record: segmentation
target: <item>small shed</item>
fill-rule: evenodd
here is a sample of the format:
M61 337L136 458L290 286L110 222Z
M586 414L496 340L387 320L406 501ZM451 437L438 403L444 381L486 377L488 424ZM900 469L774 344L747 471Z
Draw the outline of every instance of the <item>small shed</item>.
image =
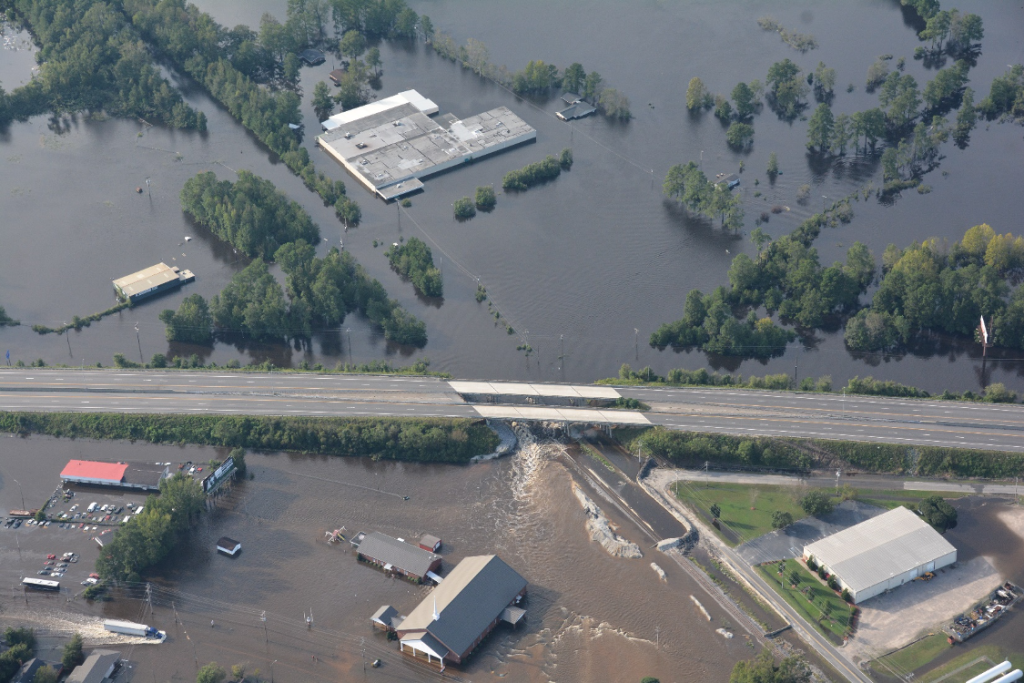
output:
M217 550L232 557L236 556L241 550L241 543L226 536L219 539L216 546Z
M740 178L735 174L730 174L721 176L717 179L715 184L721 188L726 189L731 189L740 184Z
M419 541L419 547L424 550L430 552L435 553L439 552L442 546L442 542L440 538L429 534L424 534Z
M329 73L329 78L336 86L340 86L342 80L346 72L342 69L335 69Z
M325 56L321 51L313 49L306 49L299 53L299 57L306 65L311 66L321 64L325 62Z
M396 630L401 621L401 617L396 609L389 605L382 605L371 617L371 622L374 628L392 632Z

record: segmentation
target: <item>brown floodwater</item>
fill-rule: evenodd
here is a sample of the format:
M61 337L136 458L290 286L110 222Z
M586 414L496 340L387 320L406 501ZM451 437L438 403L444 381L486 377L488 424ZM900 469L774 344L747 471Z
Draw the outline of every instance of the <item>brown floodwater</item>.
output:
M589 493L625 537L642 545L644 559L615 559L588 538L580 505L570 491L570 470L559 457L529 451L508 459L465 467L398 463L277 453L246 456L253 480L236 483L168 561L152 573L152 614L148 608L143 584L117 592L111 602L65 601L81 588L70 572L61 595L25 594L16 584L54 548L79 550L83 558L74 570L87 573L99 550L85 534L53 529L0 530L0 601L7 618L19 623L26 618L46 632L63 632L84 620L110 616L140 620L169 632L169 642L160 646L127 646L138 680L188 680L195 675L195 662L243 663L268 675L273 661L275 681L337 680L362 671L363 647L368 660L380 658L384 664L369 675L382 680L427 680L437 676L424 666L401 657L396 646L371 630L368 616L385 603L407 614L429 590L393 579L356 562L352 551L325 543L324 532L344 525L350 531L375 530L411 540L428 531L444 539L445 571L468 554L498 553L529 581L528 618L518 629L500 627L462 669L449 668L445 676L465 680L556 681L619 681L639 675L725 681L733 664L755 652L745 634L678 566L652 549L650 540L624 520L595 492ZM203 462L224 455L218 449L32 438L0 439L0 506L20 506L19 480L30 507L49 496L68 457ZM244 550L235 560L216 554L213 543L224 534L240 540ZM709 623L696 609L689 596L697 596L713 618ZM714 630L731 625L737 636L728 641ZM654 560L666 571L664 583L648 564ZM303 616L312 612L314 625L307 630Z
M879 54L907 57L906 69L923 86L935 70L911 58L919 25L893 0L715 3L697 0L650 3L445 0L411 4L461 41L471 36L487 43L493 62L518 68L533 58L564 65L578 60L630 96L635 119L624 126L592 117L569 126L552 118L557 102L520 99L434 55L419 44L381 43L384 66L380 96L414 87L459 116L506 104L537 128L539 141L431 180L399 221L395 207L374 200L313 144L316 126L309 100L313 84L325 78L333 63L302 70L304 140L322 170L346 182L364 210L364 223L345 235L330 211L196 85L169 70L191 104L207 112L209 134L175 132L141 122L76 116L55 121L43 115L0 132L0 303L18 320L51 325L109 307L113 296L110 280L161 260L191 269L199 279L179 292L144 304L64 337L35 335L28 327L0 330L0 352L10 349L13 360L109 364L114 353L196 355L205 361L272 360L277 364L429 358L433 368L466 377L590 380L615 374L622 362L656 369L709 367L751 374L798 371L800 376L831 374L837 386L853 375L873 374L935 391L975 389L993 380L1024 390L1024 364L1019 353L993 350L983 370L976 344L924 339L903 356L850 355L839 332L823 332L791 346L784 357L763 362L650 349L642 342L659 324L678 318L688 289L723 285L733 255L755 250L747 237L757 215L774 203L792 208L763 226L772 236L787 233L825 202L881 180L876 157L851 155L826 166L806 154L804 125L780 121L767 109L755 118L754 147L740 153L727 148L721 124L711 115L691 117L684 110L685 84L696 74L715 92L729 92L738 80L764 79L769 64L788 56L808 72L820 60L837 69L836 113L875 107L877 95L864 92L864 73ZM184 219L176 197L188 176L210 169L225 179L241 168L265 176L307 209L323 229L324 249L341 241L390 292L427 324L430 342L422 351L389 346L360 316L350 316L339 329L320 331L307 343L256 344L224 341L208 348L167 343L157 314L194 292L211 298L246 264L229 247ZM970 226L986 221L1000 232L1018 229L1017 187L1024 170L1024 135L1018 126L981 123L964 151L947 142L939 166L924 179L935 190L926 197L912 192L892 203L858 202L853 223L823 234L816 243L826 264L859 239L879 256L886 245L938 236L955 240ZM733 236L702 219L687 217L660 197L659 182L670 165L701 159L706 174L736 171L742 161L746 230ZM500 195L496 211L459 224L452 219L450 204L482 183L499 184L504 173L571 144L577 164L554 182L516 196ZM1024 10L1013 4L970 0L957 7L982 14L986 26L983 50L969 76L979 99L1008 64L1023 61ZM374 239L388 244L400 236L428 238L446 278L444 302L422 300L389 267ZM201 0L198 4L226 25L257 24L264 10L284 18L285 0ZM791 30L814 34L820 47L802 55L756 26L756 17L770 13ZM32 76L32 50L3 48L0 52L0 82L10 90ZM518 335L508 335L474 299L477 277ZM783 173L773 185L763 177L768 155L777 151ZM535 354L528 359L514 349L528 332ZM796 202L796 189L806 183L813 188L808 204Z

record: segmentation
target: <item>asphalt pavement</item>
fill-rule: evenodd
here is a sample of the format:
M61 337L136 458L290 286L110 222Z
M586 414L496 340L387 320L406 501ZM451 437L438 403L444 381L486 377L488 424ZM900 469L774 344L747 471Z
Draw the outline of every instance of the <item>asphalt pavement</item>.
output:
M5 368L0 371L0 410L339 416L489 417L496 407L494 403L481 404L479 409L465 401L449 381L433 377L282 373L51 368ZM693 388L614 387L620 395L641 400L652 408L642 414L651 422L671 429L740 435L781 436L956 447L1021 452L1024 448L1024 407L1017 405L972 403L806 393ZM567 410L559 407L559 393L577 401L581 390L570 385L550 384L542 401L519 405L537 419L558 420ZM600 411L578 405L570 411L573 420L606 423L620 416L622 423L640 416L634 411Z

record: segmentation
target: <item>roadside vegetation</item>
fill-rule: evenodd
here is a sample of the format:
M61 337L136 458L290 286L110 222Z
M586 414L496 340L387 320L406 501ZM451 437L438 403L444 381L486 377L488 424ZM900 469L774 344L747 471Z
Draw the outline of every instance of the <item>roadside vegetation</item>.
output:
M849 604L834 590L828 587L820 577L812 574L804 564L797 560L790 559L783 561L773 562L757 565L756 569L771 587L788 603L835 645L841 645L844 638L853 633L857 608Z
M353 457L370 457L376 460L400 460L459 463L468 462L473 456L492 452L500 439L485 424L466 419L442 418L336 418L240 416L49 413L4 413L0 415L0 431L17 434L36 433L65 438L140 440L152 443L177 443L273 451L280 450Z
M844 470L918 476L968 478L1005 479L1024 475L1024 454L942 447L866 443L840 440L750 437L675 431L657 427L638 432L631 430L616 430L616 436L633 453L642 445L644 452L669 461L678 466L701 469L707 461L714 466L758 471L805 472L814 469L834 469L840 465Z
M403 244L390 247L385 253L392 267L399 273L410 280L418 292L429 297L443 297L443 285L441 271L434 266L431 249L421 240L413 236Z
M804 660L795 655L787 656L777 663L771 650L766 648L754 659L737 662L730 675L729 683L809 683L811 679L811 672Z
M1016 649L1012 650L996 645L985 644L973 647L956 657L943 664L923 673L917 673L914 679L923 683L932 683L967 665L974 660L981 658L987 658L971 667L964 670L957 674L956 680L967 680L990 668L993 664L1008 660L1012 663L1014 668L1024 668L1024 646L1020 646ZM921 668L927 665L926 662Z
M873 671L882 676L891 677L894 671L911 673L923 667L951 648L948 638L944 633L939 632L928 635L905 647L871 661L870 665ZM969 680L967 676L957 680ZM985 670L992 665L985 664Z

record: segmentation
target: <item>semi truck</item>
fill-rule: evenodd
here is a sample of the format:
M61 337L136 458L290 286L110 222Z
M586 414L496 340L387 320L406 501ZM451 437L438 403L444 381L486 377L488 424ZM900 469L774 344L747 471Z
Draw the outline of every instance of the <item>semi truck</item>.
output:
M166 632L158 630L148 625L126 621L118 620L104 620L104 629L111 632L140 637L162 642L166 639Z

